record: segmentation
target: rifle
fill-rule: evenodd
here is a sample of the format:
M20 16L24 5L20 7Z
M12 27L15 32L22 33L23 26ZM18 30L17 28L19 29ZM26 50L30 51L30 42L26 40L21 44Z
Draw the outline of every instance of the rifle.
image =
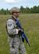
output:
M24 43L24 38L30 47L30 44L27 37L24 32L25 31L19 31L21 32L22 40ZM18 19L15 19L16 25L21 29L23 29Z

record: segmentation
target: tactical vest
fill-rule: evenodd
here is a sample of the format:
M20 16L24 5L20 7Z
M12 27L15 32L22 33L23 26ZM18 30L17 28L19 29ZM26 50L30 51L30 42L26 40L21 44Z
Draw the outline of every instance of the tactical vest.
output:
M7 28L7 23L6 25L6 29L7 33L9 36L10 37L12 38L16 36L17 35L11 35L9 34ZM12 17L8 19L7 20L11 19L15 21L14 17ZM18 27L15 23L14 29L17 28L18 30ZM18 35L20 34L16 34Z

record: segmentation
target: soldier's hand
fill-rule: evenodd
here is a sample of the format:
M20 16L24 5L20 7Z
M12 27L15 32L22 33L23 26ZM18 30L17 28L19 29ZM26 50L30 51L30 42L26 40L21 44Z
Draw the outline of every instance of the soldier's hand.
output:
M21 28L17 29L20 31L24 31L24 29L19 29Z
M22 29L19 28L18 30L20 31Z

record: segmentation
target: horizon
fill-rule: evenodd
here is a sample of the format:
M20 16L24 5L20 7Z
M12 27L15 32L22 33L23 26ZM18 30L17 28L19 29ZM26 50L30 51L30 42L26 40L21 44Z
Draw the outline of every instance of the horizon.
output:
M5 8L1 8L0 11L1 9L8 10L6 9L10 10L11 9ZM27 8L27 7L27 5L26 7L22 6L23 8ZM34 6L30 7L28 7L29 8L33 8ZM21 5L20 7L18 7L20 10ZM38 6L35 5L37 8L39 5Z

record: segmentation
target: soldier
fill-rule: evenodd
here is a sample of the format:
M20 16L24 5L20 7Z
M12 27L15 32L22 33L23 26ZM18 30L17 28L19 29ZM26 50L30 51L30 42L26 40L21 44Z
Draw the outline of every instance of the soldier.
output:
M15 20L13 20L17 18L18 19L20 11L19 8L15 7L11 9L10 12L12 15L7 21L6 27L8 35L8 39L10 47L10 54L20 54L18 53L22 54L26 54L25 47L24 48L24 43L23 43L20 35L18 34L20 30L17 26Z

